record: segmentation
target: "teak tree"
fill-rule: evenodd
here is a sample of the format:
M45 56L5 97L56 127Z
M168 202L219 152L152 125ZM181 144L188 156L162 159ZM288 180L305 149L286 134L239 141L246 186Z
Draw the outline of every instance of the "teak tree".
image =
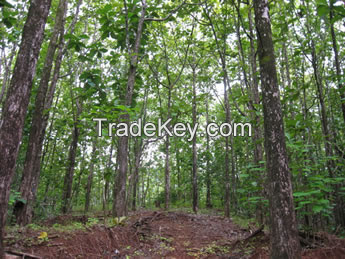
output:
M28 107L32 84L36 69L36 66L43 38L44 30L51 3L51 0L37 0L31 2L23 32L20 48L13 72L13 74L5 102L0 127L0 218L0 257L3 257L4 250L3 245L3 238L10 192L10 187L13 175L15 171L17 157L23 130L25 117Z
M267 0L254 1L255 21L257 32L258 49L262 90L264 117L264 125L265 145L268 180L269 189L270 225L271 236L270 240L271 244L271 258L276 259L296 259L301 257L301 252L298 234L296 218L294 208L292 193L291 175L288 162L285 139L283 118L282 114L274 51L268 2Z
M35 109L32 121L32 124L30 132L28 148L27 147L26 156L20 190L21 192L21 197L26 200L26 203L21 206L17 203L15 207L16 208L15 212L17 223L20 225L25 225L31 222L32 216L33 203L35 200L38 184L40 172L40 164L45 127L44 118L44 111L46 107L47 94L55 53L60 44L60 50L63 45L58 43L63 39L64 31L65 16L67 11L67 0L61 0L59 3L52 35L49 44L45 60L41 78L35 102ZM55 81L56 84L57 79Z

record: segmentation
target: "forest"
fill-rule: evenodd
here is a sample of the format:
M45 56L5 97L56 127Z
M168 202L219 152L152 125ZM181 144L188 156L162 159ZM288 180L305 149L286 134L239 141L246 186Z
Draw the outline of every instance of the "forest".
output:
M0 0L0 258L271 258L275 259L322 258L345 258L345 1L339 0L106 0L34 0L28 1Z

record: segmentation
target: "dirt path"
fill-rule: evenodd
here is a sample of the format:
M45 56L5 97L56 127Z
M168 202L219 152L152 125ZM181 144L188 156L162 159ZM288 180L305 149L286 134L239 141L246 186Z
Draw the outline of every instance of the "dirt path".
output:
M230 247L233 242L242 238L248 234L235 225L228 219L221 217L202 215L193 215L176 212L157 212L140 218L137 222L135 226L138 232L141 236L143 242L153 247L156 254L162 257L188 258L230 255Z
M229 258L233 259L242 258L268 258L268 238L261 229L255 233L242 229L226 218L217 216L187 214L182 212L142 211L132 215L118 225L114 226L103 220L90 219L83 217L62 216L44 223L41 229L26 228L21 230L9 232L5 241L9 250L24 252L35 256L28 256L24 258L111 258L115 259L124 258ZM340 241L334 249L321 248L312 250L304 250L304 258L328 258L345 258L345 243ZM42 231L47 232L47 237L42 239L38 237ZM15 259L24 257L11 257ZM95 224L91 224L93 220Z

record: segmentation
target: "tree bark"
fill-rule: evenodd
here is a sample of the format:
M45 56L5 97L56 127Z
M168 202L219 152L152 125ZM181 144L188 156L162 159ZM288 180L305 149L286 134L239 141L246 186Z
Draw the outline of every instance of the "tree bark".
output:
M169 134L166 134L165 149L165 206L165 210L169 210L170 198L170 153L169 154L170 148L169 150L170 144L170 138ZM171 117L171 94L172 88L173 87L169 86L168 101L168 115L167 119L168 121Z
M112 159L114 147L114 142L112 138L111 140L111 144L110 151L109 155L108 162L105 172L103 174L103 179L105 182L105 183L103 191L103 211L106 212L107 208L108 201L109 197L109 175L111 171Z
M252 81L251 84L251 93L250 95L253 103L252 107L253 111L252 116L254 123L254 132L253 136L254 150L254 161L255 167L259 169L263 168L263 164L259 162L263 161L262 135L261 122L260 116L257 114L258 108L260 105L259 87L257 75L257 64L256 53L254 45L254 34L252 18L252 8L249 8L248 13L249 26L250 40L250 52L251 74ZM263 205L262 201L259 201L257 205L256 212L256 216L260 224L262 224L264 220ZM261 185L262 191L258 194L265 198L265 182L264 180L265 176L261 170L258 170L259 177L257 179L260 187Z
M126 207L126 186L128 163L128 136L123 136L119 138L118 150L119 164L119 170L115 180L114 191L115 199L114 199L112 215L118 217L123 216L127 214ZM131 57L130 62L125 103L126 106L131 106L134 87L138 62L138 58L141 42L142 37L146 11L147 6L146 1L142 1L141 15L138 24L136 37L134 45L132 51L129 56ZM126 114L120 116L120 121L128 124L130 119L128 113L124 113Z
M192 179L193 191L193 209L194 213L198 213L198 182L197 161L197 152L196 141L197 139L195 134L192 145L193 155L193 175ZM193 122L193 126L194 128L197 122L197 113L196 92L196 64L192 64L193 78L193 95L192 112Z
M91 159L89 172L87 184L86 188L85 203L85 213L88 213L90 205L90 200L92 187L94 171L95 162L97 155L96 151L97 147L97 136L93 142L92 153L92 157Z
M225 205L224 207L225 217L230 217L230 181L229 160L229 136L226 136L225 139L225 162L224 160L225 166L225 201L224 199ZM227 86L227 78L226 74L225 61L223 64L223 69L224 77L223 75L224 93L224 100L226 117L225 118L225 123L230 123L231 119L230 108L228 95Z
M3 110L3 116L0 125L0 216L0 257L4 256L3 240L11 182L15 171L15 167L17 158L24 125L24 121L28 106L32 85L33 78L36 70L36 66L43 37L45 25L49 12L51 0L31 1L27 18L24 26L20 48L15 65Z
M81 153L82 151L81 162L82 160L80 167L79 172L77 176L77 180L73 187L72 196L72 203L77 206L78 206L79 202L79 197L81 180L82 176L86 170L85 169L87 164L85 158L87 152L86 149L86 143L84 143L83 147Z
M211 193L211 181L210 164L210 151L209 136L210 135L206 134L206 190L206 207L208 208L212 208ZM207 95L205 102L206 102L206 125L208 125L210 123L209 118L209 103L208 101L209 99ZM208 93L209 95L209 90Z
M137 137L134 142L135 148L135 163L133 184L132 203L132 210L135 211L137 206L137 198L138 192L137 192L139 185L138 187L139 181L139 174L143 149L143 139L139 137ZM148 101L148 89L145 89L144 96L144 101L143 106L141 112L141 116L143 125L145 125L146 121L147 99Z
M79 135L80 135L79 122L79 117L82 111L82 109L81 104L80 104L78 99L76 99L76 113L74 116L74 126L72 134L72 139L69 150L67 165L67 167L64 179L64 184L62 200L62 211L63 213L67 213L70 209L70 202L72 195L72 190L74 171L75 168L77 151ZM73 92L71 88L71 93L72 99L73 101Z
M14 206L20 208L15 211L17 224L22 226L31 222L32 216L33 204L35 200L38 184L40 172L40 161L41 157L43 140L42 131L45 131L46 124L44 120L44 116L45 102L55 54L58 45L59 38L63 36L64 30L65 16L67 9L67 0L60 0L56 15L54 29L49 44L45 60L37 95L35 101L35 108L32 120L28 146L27 148L23 171L22 180L20 188L21 196L27 202L22 206Z
M332 41L333 50L335 58L335 63L337 79L339 92L341 99L341 107L343 116L344 124L345 122L345 92L344 87L345 89L345 84L341 82L342 77L340 65L338 49L335 31L334 28L334 23L332 22L334 14L334 9L333 11L334 5L334 1L330 0L330 9L331 7L330 14L330 25Z
M296 259L301 258L301 250L298 235L297 224L295 214L292 194L291 173L288 165L283 120L277 76L273 42L272 37L271 24L267 0L254 0L255 22L257 30L258 49L262 90L264 117L264 124L266 159L268 177L270 202L269 202L271 221L270 232L271 258L276 259Z
M132 192L132 210L135 211L137 206L137 192L139 177L140 164L141 160L142 152L142 141L140 140L136 140L135 143L135 156L134 173L133 177L134 177L133 181Z

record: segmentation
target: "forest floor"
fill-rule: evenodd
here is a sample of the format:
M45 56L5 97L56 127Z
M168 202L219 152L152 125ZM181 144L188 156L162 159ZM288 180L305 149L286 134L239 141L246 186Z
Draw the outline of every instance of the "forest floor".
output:
M221 216L194 214L178 211L140 211L132 213L126 218L114 219L100 215L95 215L91 217L70 215L60 216L47 220L39 225L32 224L24 228L9 227L5 239L6 249L11 255L6 258L117 258L237 258L268 258L269 250L269 236L262 228L252 227L242 228L228 219ZM303 259L316 259L320 258L335 259L345 258L345 240L326 234L319 233L311 238L301 237L303 246Z

